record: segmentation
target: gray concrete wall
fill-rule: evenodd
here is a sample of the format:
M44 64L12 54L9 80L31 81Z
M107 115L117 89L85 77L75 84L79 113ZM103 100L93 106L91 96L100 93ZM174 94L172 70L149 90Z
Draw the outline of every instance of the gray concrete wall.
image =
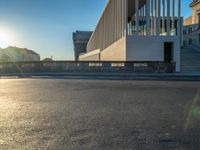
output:
M180 38L177 36L158 36L160 37L152 36L147 37L135 36L129 36L127 37L126 50L126 55L127 61L164 61L164 42L172 42L174 43L173 54L173 61L176 62L176 71L179 72L180 72Z
M108 47L112 44L120 39L125 36L126 22L125 8L126 0L109 0L106 6L98 23L95 30L92 35L89 42L88 43L87 48L87 52L90 52L94 50L98 49L102 50L107 48Z
M100 61L101 57L100 59L101 55L100 50L98 49L96 50L95 50L85 54L79 56L79 60L82 61Z
M159 72L168 73L175 72L175 63L154 62L130 62L120 61L122 62L116 61L83 61L79 62L75 61L58 61L54 62L25 62L11 63L13 62L5 63L0 63L0 76L4 74L12 74L10 75L17 73L22 75L25 73L53 73L53 72L57 73L78 72L108 72L112 73L117 72L154 72L161 73Z
M126 61L126 39L127 38L123 37L102 51L101 52L101 61Z

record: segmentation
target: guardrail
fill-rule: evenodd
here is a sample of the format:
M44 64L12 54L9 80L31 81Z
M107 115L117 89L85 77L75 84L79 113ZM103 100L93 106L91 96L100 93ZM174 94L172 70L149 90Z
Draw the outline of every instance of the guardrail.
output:
M46 62L40 61L38 62L0 62L0 74L25 73L50 73L57 72L55 73L76 72L140 72L161 73L170 73L175 72L175 63L173 62L168 62L170 63L164 62L149 62L151 61L145 62L139 62L133 61L135 62L128 61L130 62L118 61L103 61L99 62L95 61L58 61Z

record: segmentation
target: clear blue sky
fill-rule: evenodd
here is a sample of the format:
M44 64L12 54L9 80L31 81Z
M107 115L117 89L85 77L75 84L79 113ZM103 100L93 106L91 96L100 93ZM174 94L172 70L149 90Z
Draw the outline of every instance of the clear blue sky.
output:
M53 56L54 59L61 60L70 59L74 59L73 47L72 36L72 32L79 30L94 30L96 24L100 16L105 5L107 0L0 0L0 31L4 30L3 31L8 37L9 45L28 48L34 50L40 54L41 54L42 58L47 57ZM182 16L187 17L191 15L191 11L188 5L190 0L182 0ZM9 41L9 37L11 39L12 36L12 40Z

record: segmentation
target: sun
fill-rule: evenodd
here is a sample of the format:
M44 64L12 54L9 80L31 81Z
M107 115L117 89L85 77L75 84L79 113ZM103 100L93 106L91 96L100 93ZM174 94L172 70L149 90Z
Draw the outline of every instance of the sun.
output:
M12 45L13 41L13 37L11 33L8 31L4 30L0 28L0 46L1 48L5 48Z

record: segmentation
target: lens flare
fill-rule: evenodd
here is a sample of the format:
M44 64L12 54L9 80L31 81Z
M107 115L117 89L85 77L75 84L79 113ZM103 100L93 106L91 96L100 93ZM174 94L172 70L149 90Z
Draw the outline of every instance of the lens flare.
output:
M193 113L199 120L200 118L200 107L197 107L193 108Z
M5 30L6 29L1 29L0 27L0 46L1 48L5 48L12 45L12 44L14 40L13 41L13 36L10 32Z

